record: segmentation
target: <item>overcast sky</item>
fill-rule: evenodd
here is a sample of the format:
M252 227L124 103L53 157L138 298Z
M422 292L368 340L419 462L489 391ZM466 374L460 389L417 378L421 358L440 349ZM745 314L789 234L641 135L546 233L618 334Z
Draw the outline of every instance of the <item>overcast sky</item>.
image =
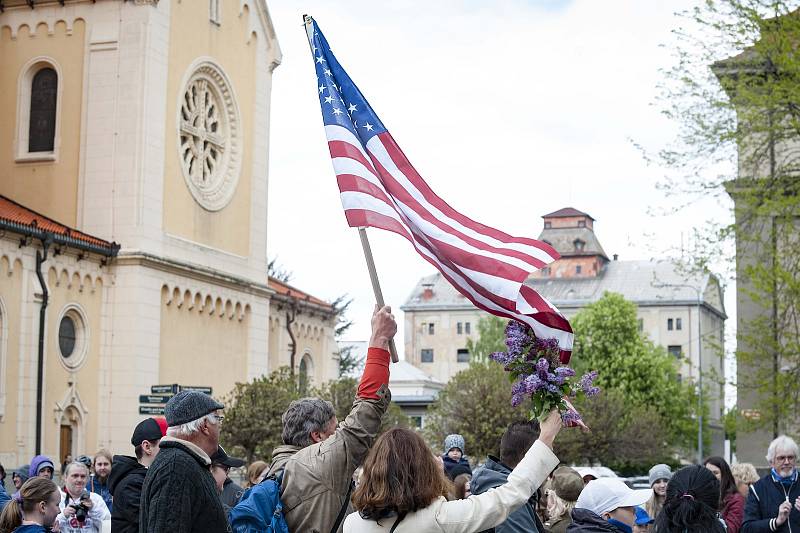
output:
M670 30L678 24L672 12L691 2L630 0L518 1L311 1L269 3L284 58L273 77L270 158L268 253L294 274L291 283L315 296L332 299L346 292L355 299L349 316L356 321L347 337L356 341L369 338L369 316L374 302L357 232L346 226L322 125L313 64L301 19L302 13L313 15L338 58L420 174L439 195L465 215L514 235L536 237L542 229L541 215L570 205L595 217L595 230L607 254L626 259L656 258L710 218L722 221L729 215L726 200L708 200L673 216L651 216L650 209L671 205L655 187L665 170L648 166L630 139L655 149L671 139L676 129L654 107L660 68L669 67ZM378 230L368 230L387 304L400 307L421 277L435 272L403 238ZM733 288L727 287L729 330L734 325ZM397 346L403 352L402 320Z

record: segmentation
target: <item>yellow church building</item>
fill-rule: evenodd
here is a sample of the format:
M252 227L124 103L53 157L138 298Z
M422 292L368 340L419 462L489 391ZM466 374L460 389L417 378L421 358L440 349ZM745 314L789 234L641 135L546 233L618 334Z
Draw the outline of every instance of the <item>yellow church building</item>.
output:
M266 235L270 105L273 70L280 64L281 54L265 0L1 0L0 5L0 183L0 464L18 466L40 452L62 460L67 453L92 453L100 447L128 454L131 429L146 413L158 411L143 398L170 384L211 388L215 397L223 397L236 382L245 381L288 363L291 350L298 369L315 382L337 377L333 307L286 285L268 281ZM292 301L296 313L288 335L285 310Z

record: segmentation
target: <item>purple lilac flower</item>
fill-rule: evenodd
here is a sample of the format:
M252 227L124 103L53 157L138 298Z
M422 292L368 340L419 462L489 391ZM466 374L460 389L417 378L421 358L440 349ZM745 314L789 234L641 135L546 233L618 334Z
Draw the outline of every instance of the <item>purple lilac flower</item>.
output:
M506 345L508 349L508 353L514 357L518 357L523 353L525 345L529 343L530 339L527 326L517 321L511 320L508 324L505 331L506 335Z
M546 382L541 379L538 375L534 374L526 377L523 381L525 389L528 394L532 394L537 392L541 390L546 387Z
M491 359L505 366L509 364L515 358L506 352L495 352L489 355L490 359Z
M512 395L512 399L511 401L512 407L517 407L523 402L525 398L525 394L514 394Z
M557 367L554 373L554 377L551 381L557 385L562 386L566 381L570 377L574 376L575 372L572 368L568 367Z
M593 382L596 378L598 374L597 371L591 371L591 372L584 374L581 378L578 384L579 388L588 396L595 395L600 390L596 387L593 387Z
M568 410L561 413L562 422L567 426L576 425L581 419L580 415L576 411L572 410Z

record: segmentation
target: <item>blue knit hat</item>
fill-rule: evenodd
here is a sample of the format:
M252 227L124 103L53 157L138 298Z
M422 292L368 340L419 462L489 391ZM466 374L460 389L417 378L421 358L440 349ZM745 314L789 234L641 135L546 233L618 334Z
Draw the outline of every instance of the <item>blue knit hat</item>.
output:
M461 451L462 455L465 455L465 441L462 435L456 434L451 434L446 437L444 441L444 453L447 454L452 448L457 448Z

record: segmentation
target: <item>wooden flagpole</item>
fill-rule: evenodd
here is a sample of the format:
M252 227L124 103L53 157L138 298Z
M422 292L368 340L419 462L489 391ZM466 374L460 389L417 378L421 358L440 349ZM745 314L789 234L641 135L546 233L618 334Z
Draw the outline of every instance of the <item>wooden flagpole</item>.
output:
M381 308L385 306L381 288L378 278L375 265L365 227L359 227L358 230L374 294L377 305ZM304 14L303 19L310 45L312 56L314 56L312 28L311 24L313 19L309 16ZM389 349L392 361L396 364L399 360L394 339L389 339Z
M358 230L373 289L377 305L381 308L385 305L371 249L366 232L366 227L359 227ZM389 341L389 349L392 361L396 364L399 360L394 339L393 337Z

